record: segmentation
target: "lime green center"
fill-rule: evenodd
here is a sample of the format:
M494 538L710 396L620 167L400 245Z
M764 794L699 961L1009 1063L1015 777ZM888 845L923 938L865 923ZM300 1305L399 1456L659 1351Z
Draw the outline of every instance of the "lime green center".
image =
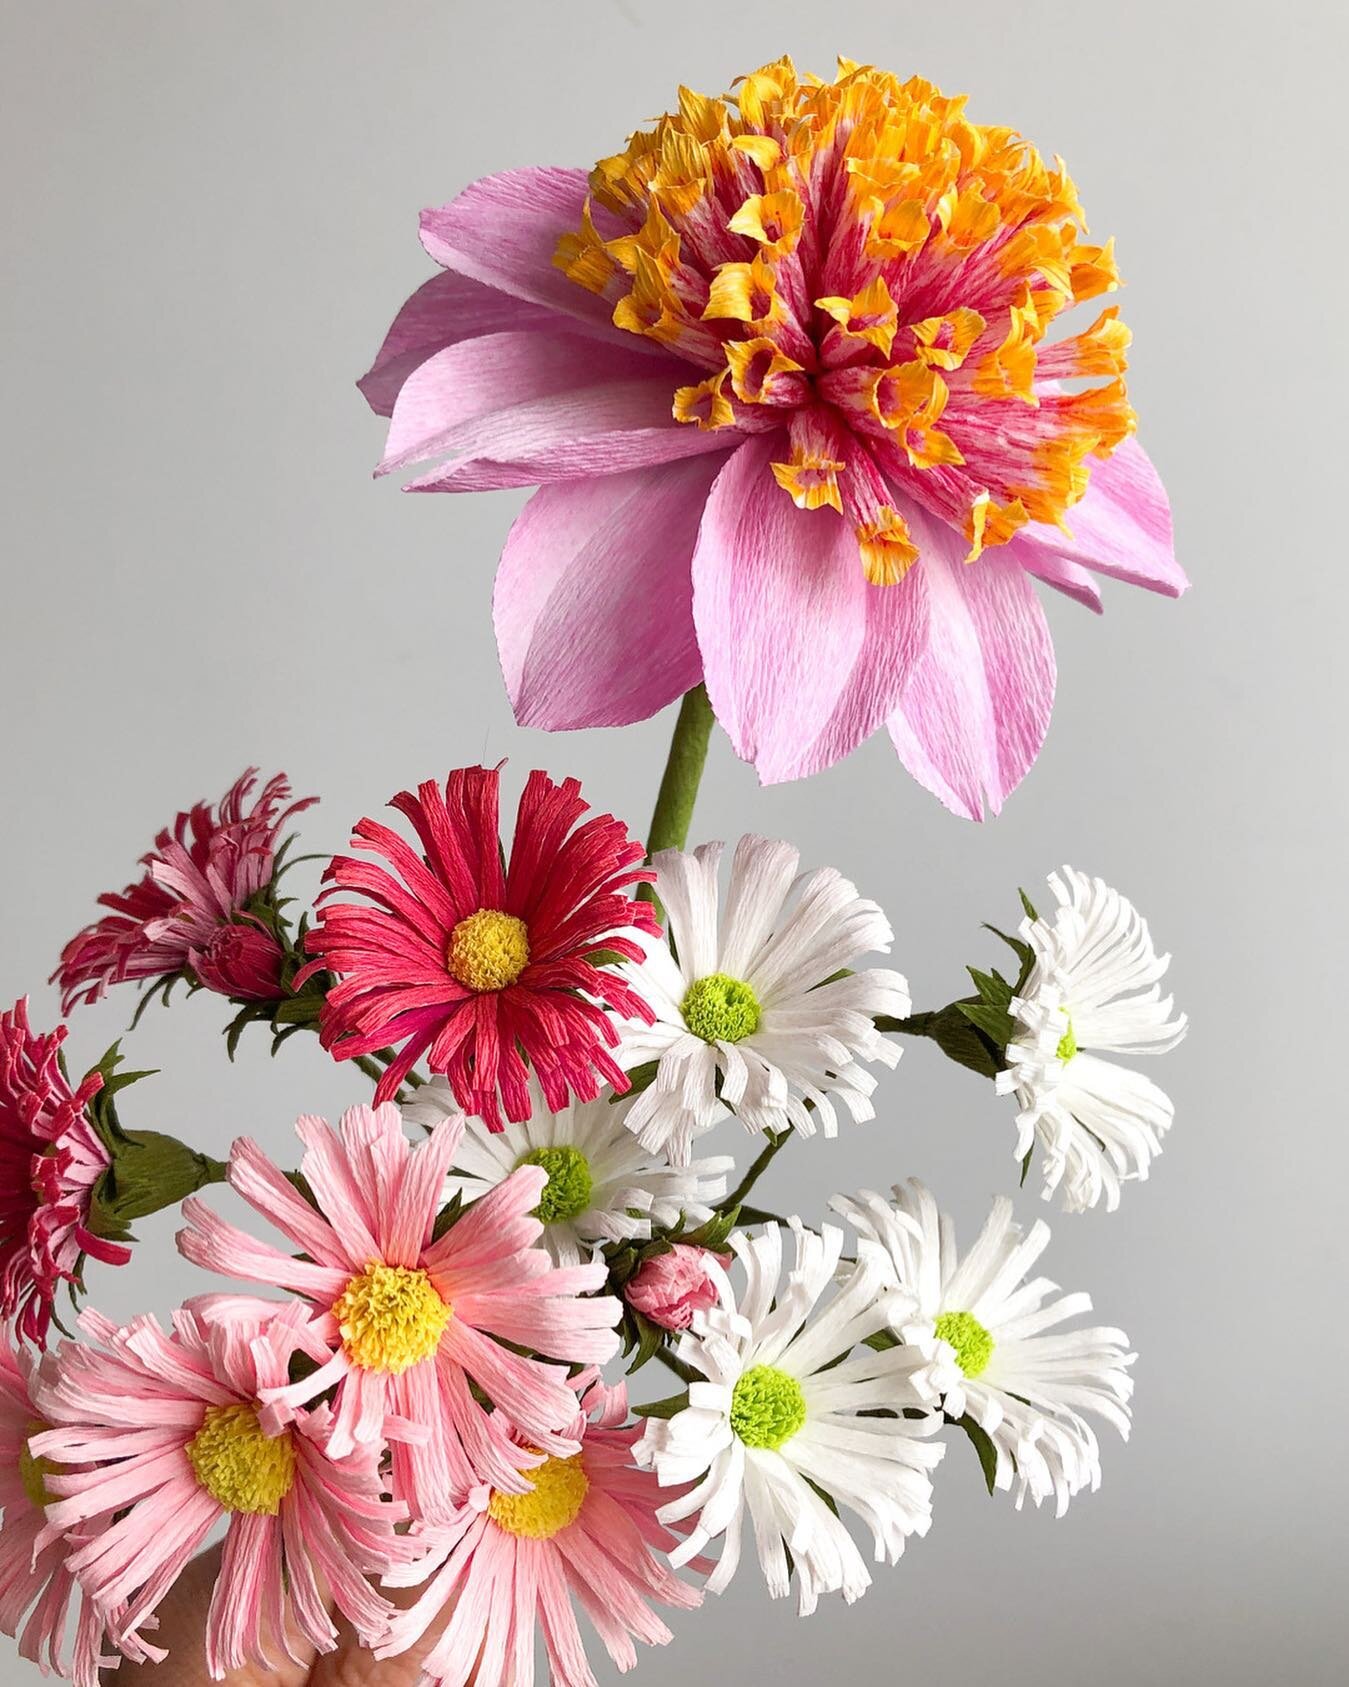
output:
M1056 1052L1058 1060L1065 1062L1070 1061L1078 1051L1073 1024L1070 1016L1065 1013L1067 1024L1066 1029L1058 1044Z
M241 1404L207 1406L201 1427L185 1451L199 1483L225 1510L243 1514L276 1516L295 1479L296 1458L289 1429L274 1438L264 1435L253 1406Z
M689 986L681 1005L682 1016L688 1029L707 1042L738 1042L751 1035L758 1029L761 1011L757 996L750 984L721 973L715 973L697 980Z
M586 1210L591 1203L593 1180L589 1165L584 1155L572 1145L559 1145L534 1149L522 1156L517 1165L539 1165L546 1171L548 1179L534 1213L545 1224L570 1221Z
M48 1460L33 1454L27 1439L20 1450L18 1465L19 1476L26 1496L35 1509L41 1511L53 1502L54 1497L48 1489L46 1479L53 1473L55 1466ZM29 1436L44 1432L48 1425L38 1422L33 1425Z
M748 1447L776 1450L798 1432L806 1422L807 1410L803 1391L795 1378L772 1366L760 1365L751 1368L740 1377L733 1389L730 1416L732 1431Z
M969 1311L951 1311L940 1314L935 1323L936 1335L954 1348L957 1360L966 1378L973 1379L982 1374L991 1359L995 1344L988 1330Z

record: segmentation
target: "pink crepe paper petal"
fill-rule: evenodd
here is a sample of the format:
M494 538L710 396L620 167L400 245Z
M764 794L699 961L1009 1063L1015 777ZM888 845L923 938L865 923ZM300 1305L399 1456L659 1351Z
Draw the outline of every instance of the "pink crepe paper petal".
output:
M1105 575L1173 597L1181 596L1190 583L1176 560L1169 503L1159 476L1137 440L1127 439L1107 460L1093 464L1086 495L1066 513L1072 538L1040 523L1026 527L1015 537L1019 555L1051 555L1074 562Z
M524 332L499 332L464 341L433 354L406 379L395 401L383 458L377 472L382 474L436 457L462 459L479 455L481 439L516 441L511 427L493 429L493 423L527 411L540 400L561 396L583 401L588 389L636 380L655 384L664 395L663 425L673 434L678 428L670 412L672 388L685 371L673 358L653 367L649 359L632 356L624 346L603 344L571 332L545 336Z
M426 360L445 347L483 335L512 331L577 331L578 324L549 307L533 304L449 270L431 277L411 295L398 312L368 372L356 383L375 413L388 417L405 379Z
M888 726L896 750L909 772L948 807L967 818L982 819L986 805L995 814L1035 760L1048 724L1055 688L1055 664L1049 632L1035 590L1021 566L1000 547L988 550L973 564L965 564L966 542L956 531L911 505L906 511L930 596L929 641Z
M474 182L447 205L421 213L421 241L428 254L443 267L532 302L593 323L610 325L612 305L566 277L552 262L560 237L579 228L590 187L586 170L538 167L499 173ZM597 228L608 238L623 232L616 220L599 205L591 208Z
M716 714L742 758L752 761L764 783L800 777L826 767L856 746L894 708L922 645L925 588L913 579L889 589L867 585L852 527L832 510L800 511L775 483L768 464L787 455L781 434L757 437L741 445L721 470L708 500L693 561L694 612L708 690Z
M699 457L646 469L544 487L533 496L511 529L500 563L494 595L494 616L503 673L519 723L552 731L621 725L649 717L697 683L703 670L693 623L690 565L703 507L722 462L721 457Z
M1092 575L1078 563L1064 556L1052 554L1038 544L1021 549L1015 537L1005 548L1008 555L1012 556L1033 576L1096 613L1103 614L1103 605L1099 589Z

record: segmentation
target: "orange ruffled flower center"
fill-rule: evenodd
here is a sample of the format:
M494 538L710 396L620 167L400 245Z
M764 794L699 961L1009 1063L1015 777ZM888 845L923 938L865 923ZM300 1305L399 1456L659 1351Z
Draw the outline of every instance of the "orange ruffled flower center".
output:
M673 350L707 373L673 394L675 420L705 430L783 428L788 446L772 473L801 510L829 507L851 520L868 580L881 585L901 579L917 555L896 491L961 530L970 543L969 561L1031 521L1058 524L1087 488L1091 459L1106 457L1135 427L1123 380L1130 334L1110 307L1089 328L1049 344L1045 335L1059 313L1119 286L1112 245L1088 245L1076 191L1060 160L1051 166L1014 130L970 123L963 98L843 60L834 82L799 76L785 57L741 80L735 93L717 100L680 88L679 107L595 167L582 227L560 240L554 262L574 281L613 302L614 324Z

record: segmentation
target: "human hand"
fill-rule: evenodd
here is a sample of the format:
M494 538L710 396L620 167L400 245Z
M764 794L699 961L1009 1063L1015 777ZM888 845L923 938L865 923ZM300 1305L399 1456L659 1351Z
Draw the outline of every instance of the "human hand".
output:
M402 1655L382 1662L360 1644L351 1626L337 1613L333 1618L340 1637L336 1649L322 1655L300 1636L292 1634L292 1646L301 1661L298 1665L282 1659L275 1670L252 1665L225 1675L223 1687L418 1687L422 1660L436 1643L453 1609L452 1603L434 1621L421 1641ZM220 1567L221 1548L217 1546L202 1554L187 1568L159 1609L159 1628L148 1637L169 1654L162 1663L136 1666L124 1661L111 1680L125 1687L222 1687L208 1675L203 1642L207 1612ZM393 1604L407 1603L411 1595L397 1589L383 1590Z

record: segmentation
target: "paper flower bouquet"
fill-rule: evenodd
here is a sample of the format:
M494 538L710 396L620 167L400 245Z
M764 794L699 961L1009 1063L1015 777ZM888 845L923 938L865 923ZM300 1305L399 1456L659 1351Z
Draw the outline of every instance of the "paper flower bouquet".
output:
M1122 1331L1089 1322L1090 1300L1036 1275L1050 1232L1002 1199L963 1248L930 1191L887 1167L888 1192L844 1192L799 1218L755 1206L756 1181L779 1152L827 1155L827 1139L874 1115L877 1075L917 1036L988 1080L988 1107L1007 1109L1007 1174L1071 1210L1115 1206L1158 1156L1173 1108L1134 1062L1183 1036L1146 923L1117 890L1067 867L1032 892L961 999L915 1012L882 907L787 843L754 835L686 850L695 794L715 722L766 782L809 776L884 727L906 769L961 816L996 811L1036 758L1055 684L1037 579L1099 610L1096 573L1178 595L1166 497L1134 434L1123 378L1129 336L1114 308L1056 338L1056 318L1118 286L1112 247L1087 243L1074 183L1011 129L978 125L930 84L846 62L825 82L778 60L715 100L680 88L677 108L589 172L541 167L487 178L422 219L423 245L441 267L400 310L361 388L390 426L383 465L423 492L540 485L505 540L494 605L502 667L519 720L550 729L622 724L683 698L650 832L590 808L575 779L464 766L392 797L393 822L361 818L308 913L285 892L297 802L285 777L247 773L216 803L181 812L56 967L66 1013L128 983L168 1004L177 985L221 996L228 1039L310 1035L352 1072L352 1108L335 1124L306 1115L279 1156L242 1136L224 1163L150 1128L152 1084L32 1023L25 1000L0 1017L0 1624L25 1654L94 1687L102 1669L163 1656L157 1616L191 1559L222 1526L225 1544L203 1631L210 1674L330 1651L343 1621L379 1659L414 1652L429 1683L526 1687L540 1642L558 1687L592 1684L587 1643L623 1668L737 1573L746 1538L773 1596L858 1598L931 1522L934 1472L950 1442L978 1459L990 1490L1063 1509L1101 1480L1099 1425L1128 1434L1132 1355ZM135 1221L181 1202L180 1251L200 1277L167 1328L148 1315L120 1327L95 1311L101 1278L133 1262ZM668 1396L632 1407L623 1376L651 1362L670 1371ZM201 1192L224 1181L253 1214L244 1231Z

